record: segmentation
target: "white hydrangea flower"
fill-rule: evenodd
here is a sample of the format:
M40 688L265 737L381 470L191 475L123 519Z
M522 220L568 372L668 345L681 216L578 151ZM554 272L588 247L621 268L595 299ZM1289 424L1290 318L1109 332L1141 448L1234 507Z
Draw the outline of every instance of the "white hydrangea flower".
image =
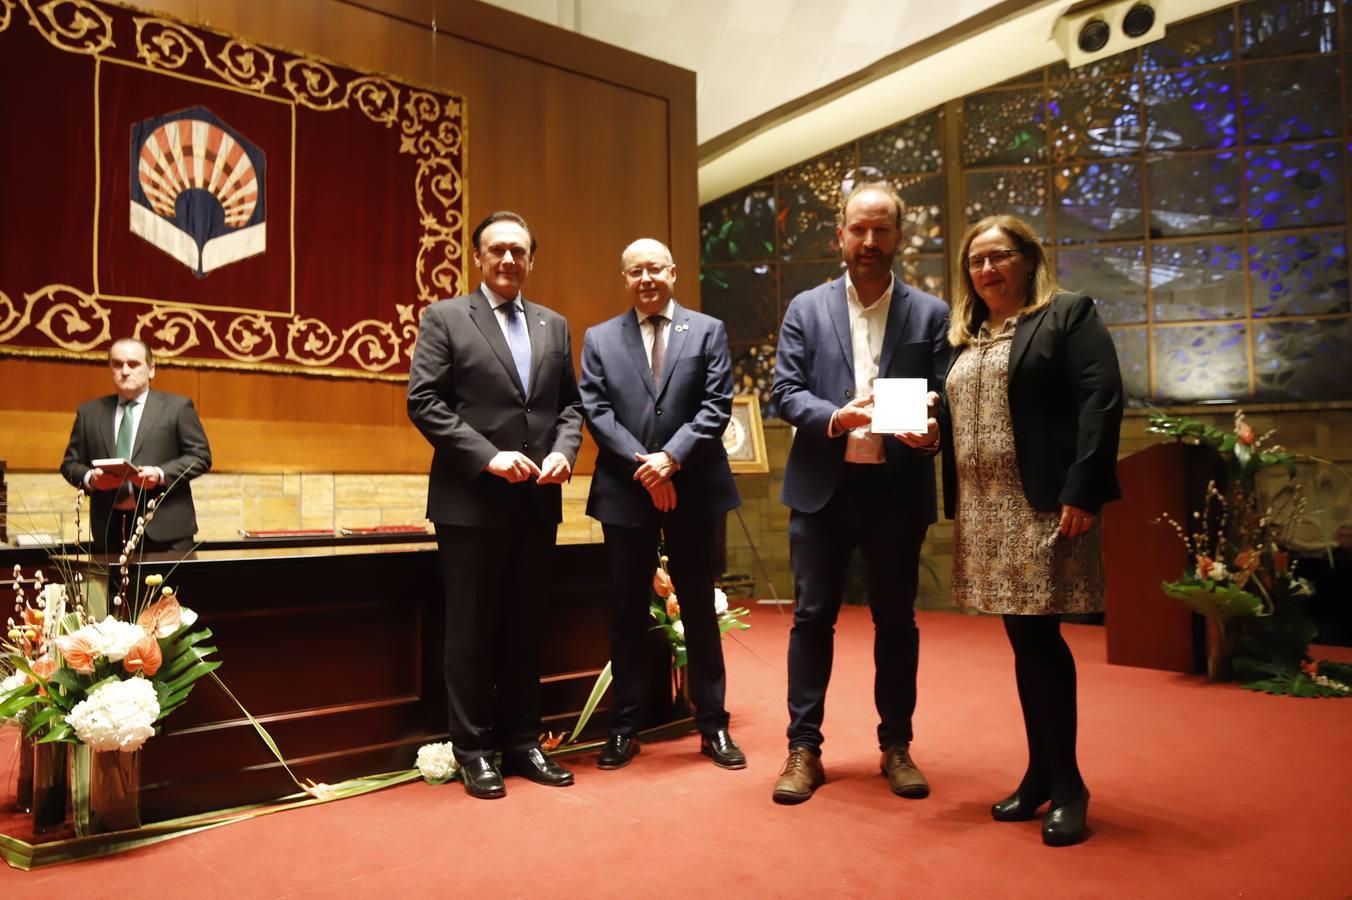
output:
M180 627L185 629L190 627L198 620L198 614L192 609L185 607L181 607L180 620Z
M120 620L110 616L101 622L80 629L76 634L86 639L98 654L114 662L122 660L133 645L146 636L145 630L137 624Z
M685 639L685 630L684 621L678 620L672 623L672 628L680 638Z
M714 588L714 605L716 614L721 616L728 611L729 607L728 597L722 589Z
M439 784L450 780L458 770L459 765L453 753L453 746L450 742L426 744L417 751L416 765L422 776L428 783Z
M130 678L125 680L109 682L93 691L87 699L77 704L66 718L67 723L73 728L81 742L98 752L110 751L133 752L140 749L146 740L154 735L154 721L158 717L160 709L153 684L144 678Z
M1223 563L1218 561L1213 563L1208 572L1208 576L1209 580L1218 582L1228 579L1229 573Z

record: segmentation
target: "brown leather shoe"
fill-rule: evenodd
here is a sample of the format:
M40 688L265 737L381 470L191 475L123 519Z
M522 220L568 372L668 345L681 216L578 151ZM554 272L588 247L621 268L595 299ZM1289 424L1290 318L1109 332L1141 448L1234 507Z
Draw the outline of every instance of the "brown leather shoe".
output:
M929 784L909 754L909 744L901 744L885 748L882 754L880 765L881 772L887 779L893 793L905 798L916 799L927 797L930 792Z
M788 757L774 786L773 797L775 802L783 804L794 804L803 802L810 798L817 787L823 784L826 778L819 756L807 747L796 746L791 748Z

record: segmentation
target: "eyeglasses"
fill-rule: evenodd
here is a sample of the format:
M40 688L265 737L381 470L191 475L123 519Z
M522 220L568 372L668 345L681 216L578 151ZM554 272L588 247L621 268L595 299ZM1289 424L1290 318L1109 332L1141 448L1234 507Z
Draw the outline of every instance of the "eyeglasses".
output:
M1001 249L992 251L985 255L968 256L967 265L971 271L981 271L989 260L993 267L999 267L1005 264L1015 255L1021 252L1016 249Z
M624 274L629 280L636 281L640 280L645 273L651 278L655 279L661 276L664 272L673 267L671 264L651 264L644 266L635 266L624 270Z
M520 260L529 258L529 253L527 248L521 245L501 244L495 244L484 248L483 252L486 257L497 260L505 258L509 253L515 259Z

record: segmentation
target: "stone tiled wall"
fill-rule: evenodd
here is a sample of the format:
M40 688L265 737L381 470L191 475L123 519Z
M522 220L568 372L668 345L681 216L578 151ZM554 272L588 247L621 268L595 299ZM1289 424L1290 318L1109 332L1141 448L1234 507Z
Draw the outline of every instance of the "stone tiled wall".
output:
M210 473L192 482L199 527L198 540L237 540L240 530L327 529L425 523L427 476L402 474L362 475L323 473L242 474ZM56 473L13 473L8 474L11 543L21 534L46 534L57 540L69 540L75 533L74 490ZM600 526L585 516L584 508L591 478L581 475L564 487L564 519L559 538L571 543L601 540ZM88 541L88 503L81 514L81 540Z

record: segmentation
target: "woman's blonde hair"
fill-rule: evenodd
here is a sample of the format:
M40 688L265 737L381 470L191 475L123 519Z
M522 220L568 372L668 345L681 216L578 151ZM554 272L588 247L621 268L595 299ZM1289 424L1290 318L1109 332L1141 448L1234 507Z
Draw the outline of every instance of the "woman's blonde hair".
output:
M1018 250L1030 267L1028 296L1023 312L1033 311L1048 305L1060 289L1050 263L1035 232L1027 222L1013 215L994 215L979 220L968 229L962 240L950 315L949 344L959 348L970 342L988 314L988 309L976 292L968 264L969 247L976 237L994 228L999 230L1012 241L1013 249Z

